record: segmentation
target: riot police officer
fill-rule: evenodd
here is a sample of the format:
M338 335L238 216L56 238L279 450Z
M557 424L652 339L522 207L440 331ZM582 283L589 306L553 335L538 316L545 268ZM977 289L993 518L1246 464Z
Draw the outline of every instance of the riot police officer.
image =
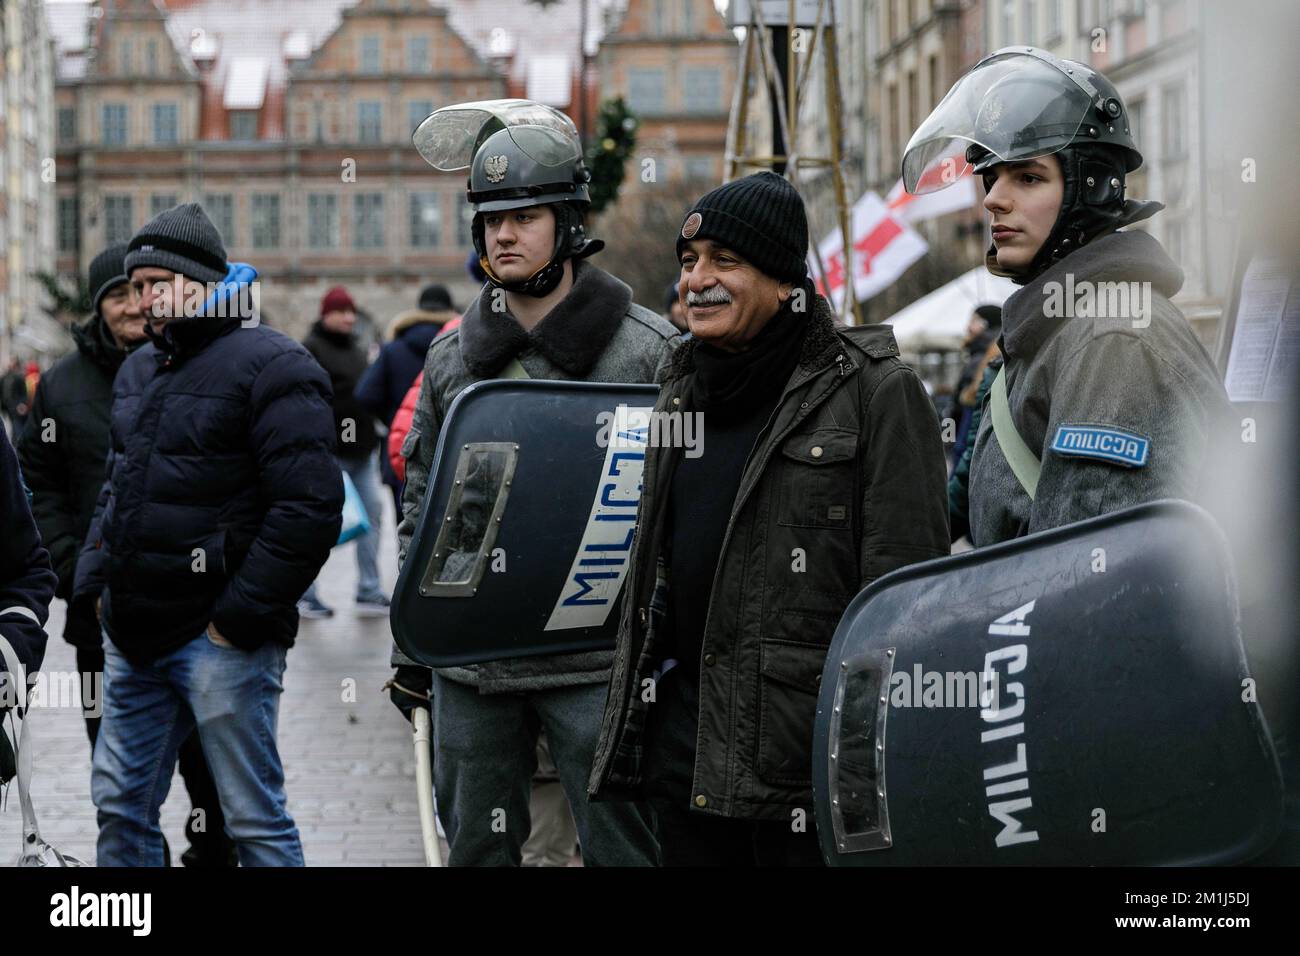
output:
M584 260L604 245L585 236L583 214L589 203L588 174L573 123L562 113L525 100L463 104L436 111L417 130L413 138L424 159L440 170L470 169L468 200L474 208L472 239L488 284L465 311L460 327L435 339L427 354L420 396L402 453L408 464L398 545L403 563L422 515L440 426L456 396L475 381L503 378L649 383L667 356L676 331L668 321L634 303L629 286ZM588 805L585 789L598 734L613 652L607 651L531 657L436 670L431 689L439 814L451 847L450 865L518 864L529 828L528 801L539 731L543 729L573 812L586 864L653 865L659 852L645 812L636 804ZM429 672L395 650L394 702L407 711L426 691ZM544 489L514 495L511 508L549 508Z
M1142 165L1127 109L1111 81L1089 67L1027 46L993 52L962 77L912 137L902 161L905 186L912 193L932 191L956 180L965 163L982 177L993 226L987 268L1023 286L1005 302L1000 346L1004 365L990 385L973 451L969 489L970 537L977 548L1158 498L1197 499L1204 479L1202 466L1228 405L1214 366L1184 316L1168 301L1182 286L1183 272L1154 237L1143 231L1121 230L1158 212L1163 204L1125 198L1125 176Z

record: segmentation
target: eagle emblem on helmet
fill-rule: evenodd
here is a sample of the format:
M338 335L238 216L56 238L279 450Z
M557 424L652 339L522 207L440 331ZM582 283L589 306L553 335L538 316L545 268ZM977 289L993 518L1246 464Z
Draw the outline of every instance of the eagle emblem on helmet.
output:
M508 158L506 155L488 156L484 162L484 167L485 173L489 182L496 183L500 182L505 176L508 166Z

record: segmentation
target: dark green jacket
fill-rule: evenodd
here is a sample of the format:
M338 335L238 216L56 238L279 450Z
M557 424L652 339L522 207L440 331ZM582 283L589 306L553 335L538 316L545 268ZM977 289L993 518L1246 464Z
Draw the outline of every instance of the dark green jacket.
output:
M889 570L949 554L944 455L934 410L915 374L900 361L892 331L885 326L838 328L824 299L818 297L795 371L747 463L731 513L712 590L701 652L699 728L691 804L700 812L722 816L790 821L794 807L811 813L811 754L816 694L829 643L843 611L860 590ZM662 624L666 580L660 558L668 533L666 515L673 473L683 450L652 447L647 452L638 522L624 595L610 690L589 788L592 799L637 797L641 786L642 736L650 703L647 684L664 654L656 639ZM695 340L680 347L663 380L657 410L690 412Z

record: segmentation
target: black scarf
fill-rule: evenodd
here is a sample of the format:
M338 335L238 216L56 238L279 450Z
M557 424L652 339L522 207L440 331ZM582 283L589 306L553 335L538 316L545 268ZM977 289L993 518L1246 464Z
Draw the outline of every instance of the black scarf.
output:
M699 410L744 407L771 397L783 390L800 358L803 337L808 328L809 312L795 313L791 305L798 296L792 296L754 338L746 350L738 353L727 351L702 341L694 348L695 375L692 390L692 408ZM813 302L814 290L809 282L802 298L805 303Z

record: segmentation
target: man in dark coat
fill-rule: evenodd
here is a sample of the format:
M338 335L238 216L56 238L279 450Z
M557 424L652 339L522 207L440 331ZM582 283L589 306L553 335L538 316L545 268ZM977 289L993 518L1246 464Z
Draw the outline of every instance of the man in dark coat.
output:
M767 171L729 183L703 196L687 214L676 244L681 268L679 287L692 337L676 353L662 380L655 412L701 416L703 454L687 454L682 447L649 446L606 708L589 787L593 800L650 798L665 865L814 865L821 862L812 808L812 746L818 684L835 626L853 597L876 578L905 565L949 554L944 459L937 418L918 376L900 360L891 329L882 325L842 329L806 274L808 230L803 201L788 181Z
M125 242L102 251L91 263L89 274L93 314L88 321L71 329L77 348L42 376L32 403L32 413L16 443L24 475L32 491L32 510L59 579L57 597L71 598L77 560L102 486L109 446L113 380L127 353L147 341L138 299L125 274ZM191 846L181 857L187 866L233 865L236 858L233 844L226 835L217 792L196 732L181 745L179 765L193 807L202 813L188 815L186 827ZM76 648L77 668L82 675L84 718L92 750L99 730L103 687L98 685L105 664L102 638L92 599L68 604L63 637Z
M382 586L378 564L378 547L382 517L376 449L378 445L372 414L356 397L355 390L367 365L367 352L354 333L357 307L345 289L339 286L330 289L321 300L320 316L303 343L328 375L331 383L337 443L336 448L337 464L348 475L356 488L369 519L369 530L355 539L358 570L356 610L359 615L387 617L389 611L389 599ZM314 582L299 601L299 613L306 618L328 618L334 611L321 600Z
M354 392L355 399L388 429L412 384L423 368L426 354L432 342L456 316L448 290L442 285L430 284L421 291L416 309L404 311L393 319L388 328L389 341L381 349L378 357L364 373ZM397 516L401 515L401 483L386 455L380 454L381 477L393 494Z
M165 800L179 745L196 725L242 865L302 865L301 841L287 808L275 727L287 653L299 626L295 603L325 561L340 531L343 491L335 459L328 378L301 345L264 325L249 306L251 267L228 263L218 232L197 203L169 209L142 227L129 244L125 265L147 320L150 341L126 358L114 383L108 474L78 567L73 600L101 597L106 646L104 719L93 756L92 791L99 820L98 865L159 865L163 859L158 809Z

